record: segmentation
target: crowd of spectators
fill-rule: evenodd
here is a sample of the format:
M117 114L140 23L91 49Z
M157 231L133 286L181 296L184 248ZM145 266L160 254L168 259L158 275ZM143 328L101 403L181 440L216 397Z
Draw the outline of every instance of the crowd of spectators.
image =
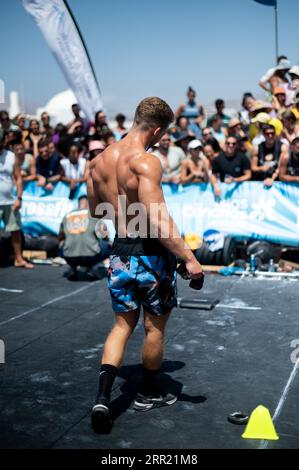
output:
M292 67L286 56L280 56L276 65L261 78L259 85L267 94L264 101L255 99L252 93L244 93L241 102L241 109L233 115L226 111L225 100L218 98L215 102L215 112L208 116L202 102L197 99L196 91L192 87L188 87L186 100L179 105L175 113L176 120L154 148L150 149L161 161L163 169L163 182L173 184L211 183L216 197L221 195L220 182L230 183L249 181L263 181L265 187L271 187L274 181L299 182L299 65ZM33 181L50 192L59 180L69 185L69 199L73 198L79 185L87 181L90 161L108 146L122 139L128 132L125 115L119 114L115 117L116 125L111 128L103 109L97 112L92 123L82 115L79 104L72 104L73 120L66 125L59 123L53 128L49 114L43 111L39 119L29 119L22 113L12 119L6 110L0 112L0 217L8 228L17 233L20 226L17 212L21 204L22 185ZM27 266L20 253L20 235L14 235L16 265ZM12 198L12 185L18 185L18 202Z

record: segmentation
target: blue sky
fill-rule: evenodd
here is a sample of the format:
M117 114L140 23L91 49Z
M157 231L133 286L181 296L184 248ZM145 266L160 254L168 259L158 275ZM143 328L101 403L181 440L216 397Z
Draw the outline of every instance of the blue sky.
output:
M146 96L157 95L162 97L175 107L185 98L186 87L191 84L198 92L199 99L210 105L216 97L222 97L228 100L239 100L243 92L250 91L259 93L257 82L261 75L274 64L275 54L273 8L260 5L252 0L108 0L69 0L69 4L76 18L90 53L101 89L108 114L113 114L117 111L131 114L139 100ZM5 81L6 91L17 90L25 97L26 111L33 111L37 106L45 104L54 94L67 88L67 84L58 66L33 20L23 8L21 0L1 0L0 37L1 68L0 77ZM298 35L299 0L278 0L279 12L280 53L286 54L294 64L299 62Z

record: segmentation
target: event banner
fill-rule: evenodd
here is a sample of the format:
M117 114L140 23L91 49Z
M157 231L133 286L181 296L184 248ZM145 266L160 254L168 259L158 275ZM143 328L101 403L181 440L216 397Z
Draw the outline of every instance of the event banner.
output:
M246 238L264 239L270 241L299 247L299 184L275 183L271 189L264 188L263 184L258 182L248 182L236 184L221 184L221 197L216 200L210 184L192 184L187 186L163 185L163 189L168 208L179 228L181 234L196 233L202 237L208 231L212 230L234 236L239 239ZM54 191L50 193L39 187L34 183L30 183L25 187L21 213L24 232L34 235L39 235L47 233L57 234L63 216L77 206L77 199L82 195L86 195L86 186L82 184L78 189L73 200L68 200L69 188L65 183L59 183L55 186Z
M101 110L103 106L99 88L87 51L79 31L66 4L63 0L23 0L24 9L33 17L42 33L49 47L56 59L87 118L93 121L95 112Z

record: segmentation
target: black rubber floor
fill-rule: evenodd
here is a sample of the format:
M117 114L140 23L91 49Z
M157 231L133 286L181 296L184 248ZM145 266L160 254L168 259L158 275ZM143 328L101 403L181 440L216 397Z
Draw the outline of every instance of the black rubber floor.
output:
M290 357L292 351L291 342L299 337L298 306L298 281L252 279L233 277L207 276L204 290L199 294L189 289L187 283L179 280L179 296L191 298L201 297L221 300L213 311L175 309L169 321L167 335L162 379L170 388L180 392L179 401L173 406L138 414L131 408L140 380L140 350L143 334L142 321L138 326L129 344L123 366L120 370L113 391L114 426L110 435L97 435L91 430L89 413L95 396L98 377L98 361L106 335L114 321L105 280L92 283L86 281L70 282L63 277L64 268L41 266L29 271L6 268L0 269L0 338L5 341L6 363L0 365L0 448L180 448L257 448L265 444L258 440L245 440L240 437L245 427L227 423L227 415L234 411L245 411L249 413L260 404L268 407L273 415L281 398L283 403L275 425L281 440L266 443L269 448L299 448L298 396L299 388L299 376L293 374L291 386L283 393L294 367Z

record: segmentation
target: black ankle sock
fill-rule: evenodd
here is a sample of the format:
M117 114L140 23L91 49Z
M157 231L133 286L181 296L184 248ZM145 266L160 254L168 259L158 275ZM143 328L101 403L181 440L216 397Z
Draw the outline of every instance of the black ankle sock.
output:
M99 387L98 391L97 400L102 399L103 399L108 402L110 401L110 396L112 387L118 370L115 366L107 364L102 364L100 370L99 383Z
M154 396L159 395L158 385L157 384L156 377L159 371L160 370L156 370L154 371L143 367L142 384L141 389L141 393L146 396L152 395Z

